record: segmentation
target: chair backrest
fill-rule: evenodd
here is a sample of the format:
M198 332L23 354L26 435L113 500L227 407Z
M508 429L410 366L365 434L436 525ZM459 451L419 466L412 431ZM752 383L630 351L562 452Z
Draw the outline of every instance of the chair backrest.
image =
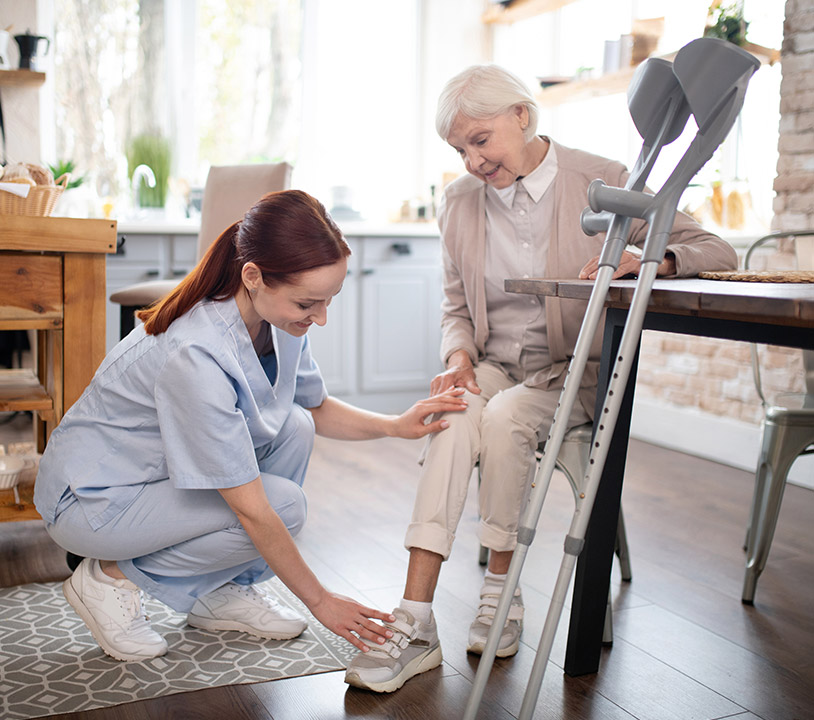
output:
M252 164L232 166L212 166L208 174L202 199L201 220L197 249L197 259L201 258L209 247L225 229L242 218L247 210L264 195L270 192L289 189L292 167L287 162L276 164Z
M745 254L744 263L744 269L749 270L752 253L763 245L780 238L790 238L794 240L798 270L813 270L814 252L811 247L814 242L814 230L803 230L786 232L780 231L762 237L752 243ZM814 350L801 350L802 356L805 392L810 398L814 398ZM768 405L763 393L756 346L753 345L751 351L752 357L753 375L757 392L764 406Z
M797 261L797 266L799 270L814 270L814 235L799 235L795 237L795 250ZM807 395L814 397L814 350L802 350L803 358L804 380Z

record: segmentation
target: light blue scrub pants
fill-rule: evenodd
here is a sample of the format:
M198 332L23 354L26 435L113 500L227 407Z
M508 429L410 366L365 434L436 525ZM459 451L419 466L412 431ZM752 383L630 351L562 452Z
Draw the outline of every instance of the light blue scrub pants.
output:
M261 556L236 516L217 490L176 489L168 479L148 484L130 506L103 527L93 530L86 520L79 499L72 502L47 529L56 543L77 555L115 561L126 577L148 593L179 612L189 612L196 599L231 581L245 586L272 578L274 574ZM310 412L295 404L274 442L256 449L261 478L270 503L293 536L303 527L306 516L306 499L302 487L314 441L314 425Z

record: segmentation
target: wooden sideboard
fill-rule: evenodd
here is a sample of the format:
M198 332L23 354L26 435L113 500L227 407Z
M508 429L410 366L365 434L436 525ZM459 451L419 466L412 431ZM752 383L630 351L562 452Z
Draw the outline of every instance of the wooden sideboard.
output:
M50 433L86 387L105 355L106 255L116 251L117 234L116 221L0 215L0 330L36 330L36 368L30 369L0 370L0 412L31 411L36 415L35 432L38 449L42 451ZM38 517L31 501L31 488L20 487L21 505L8 502L12 491L0 491L0 521L33 519Z

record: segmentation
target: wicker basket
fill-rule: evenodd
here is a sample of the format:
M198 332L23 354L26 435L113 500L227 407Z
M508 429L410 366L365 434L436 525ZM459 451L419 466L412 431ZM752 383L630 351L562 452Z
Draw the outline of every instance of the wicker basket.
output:
M29 216L49 216L53 210L57 201L67 185L71 175L66 173L58 178L55 185L44 185L32 186L27 197L22 198L5 191L0 191L0 214L22 215Z

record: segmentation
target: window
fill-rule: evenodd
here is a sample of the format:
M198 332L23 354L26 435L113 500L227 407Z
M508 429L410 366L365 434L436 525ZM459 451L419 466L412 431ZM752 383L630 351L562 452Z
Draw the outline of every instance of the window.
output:
M135 137L146 135L164 140L170 148L170 202L181 205L189 187L203 183L209 165L296 159L299 141L301 0L55 0L56 29L54 66L56 97L56 155L75 162L78 173L86 173L99 197L128 198L129 186L126 155Z

